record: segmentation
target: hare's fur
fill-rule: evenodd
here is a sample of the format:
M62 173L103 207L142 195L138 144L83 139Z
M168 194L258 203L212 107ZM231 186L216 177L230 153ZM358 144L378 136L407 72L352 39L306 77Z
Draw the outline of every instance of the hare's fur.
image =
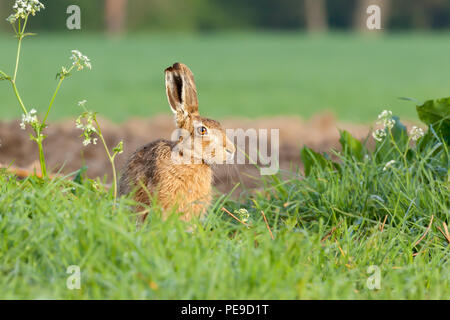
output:
M186 220L191 219L193 214L204 214L211 200L211 195L212 173L210 166L206 164L197 164L173 165L171 158L171 152L176 142L161 139L150 143L138 149L130 158L121 179L120 186L120 194L126 194L131 191L130 186L139 186L134 199L138 202L149 204L150 200L147 195L157 193L159 204L165 210L170 210L174 205L178 206L177 210L184 213L182 218ZM146 186L146 190L141 186Z
M156 195L159 204L166 213L173 209L181 213L182 220L189 220L194 216L200 216L204 215L211 201L212 178L212 171L210 165L210 155L195 153L189 153L194 161L187 163L174 163L172 156L174 152L182 154L190 151L179 147L184 138L180 137L178 141L158 140L141 147L130 157L123 171L120 182L119 191L121 195L129 193L135 189L135 198L137 202L150 205L149 195ZM199 124L219 134L210 134L214 139L202 136L199 143L201 147L206 148L220 141L224 145L223 149L230 154L234 153L235 147L226 137L223 130L217 121L201 117L198 113L198 106L197 93L193 76L188 67L179 62L166 69L166 90L169 103L175 115L175 122L178 128L185 130L192 138L197 133ZM144 215L141 220L145 219Z

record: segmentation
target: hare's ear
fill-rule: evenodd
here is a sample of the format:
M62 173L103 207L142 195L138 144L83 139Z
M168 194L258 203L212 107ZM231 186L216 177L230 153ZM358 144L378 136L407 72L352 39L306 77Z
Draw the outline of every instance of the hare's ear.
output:
M172 110L176 114L193 114L198 113L198 103L197 92L193 74L187 66L181 63L176 63L165 70L165 80L167 97Z

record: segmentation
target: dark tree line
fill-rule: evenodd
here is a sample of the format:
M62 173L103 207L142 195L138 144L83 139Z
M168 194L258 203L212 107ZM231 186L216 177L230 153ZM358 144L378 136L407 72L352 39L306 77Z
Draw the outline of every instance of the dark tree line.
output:
M369 4L378 4L382 10L383 28L388 30L409 29L439 29L450 28L450 0L93 0L41 0L48 8L32 21L34 29L61 30L65 28L66 8L72 4L78 4L82 11L83 29L96 31L106 29L113 33L128 30L171 30L210 31L228 29L274 29L319 31L353 29L364 30L367 17L366 10ZM14 0L0 0L0 15L7 17ZM7 22L2 19L0 25L3 29L7 27Z

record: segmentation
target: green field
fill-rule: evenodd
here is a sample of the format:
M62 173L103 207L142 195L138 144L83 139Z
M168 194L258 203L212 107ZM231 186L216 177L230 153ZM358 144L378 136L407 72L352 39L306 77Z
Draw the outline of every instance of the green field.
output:
M164 222L157 204L150 208L149 218L140 230L136 230L131 199L122 197L114 211L112 194L91 181L75 182L65 178L43 180L33 177L20 181L0 169L0 275L1 299L445 299L450 296L449 242L440 232L449 218L448 149L430 134L415 148L406 150L403 138L389 138L379 145L375 154L369 153L357 143L347 144L338 169L316 163L307 177L302 179L299 173L291 173L282 180L277 175L262 181L258 192L242 192L239 199L231 200L225 195L217 196L206 220L187 223L178 220L176 213ZM72 274L67 272L69 266L80 267L80 289L72 290L66 285ZM242 219L247 219L248 228L223 212L223 206ZM388 169L384 168L388 159L397 160ZM235 211L244 208L249 211L247 217ZM267 216L269 231L261 212Z
M387 107L405 118L416 119L414 105L397 97L413 97L421 101L436 97L448 96L450 85L449 68L450 34L401 34L373 37L338 34L314 37L299 33L251 33L192 35L136 35L118 39L108 39L100 35L68 33L62 35L42 35L25 39L18 77L18 86L26 105L44 112L56 84L55 75L63 65L69 64L70 49L79 49L93 60L93 71L79 73L65 82L50 116L53 120L78 115L77 101L87 99L91 108L115 121L122 121L130 116L146 117L159 113L169 113L164 90L163 69L176 61L183 61L192 68L197 78L201 112L214 117L237 116L255 117L279 114L295 114L307 117L324 110L332 110L340 120L359 122L371 122L382 109ZM0 120L20 118L20 112L9 84L4 82L0 84ZM0 34L0 69L11 74L15 59L16 43L10 34Z
M261 179L257 189L241 191L237 199L218 193L204 220L185 222L178 220L176 211L165 221L157 204L141 205L150 213L142 228L136 228L134 208L138 205L127 195L116 200L101 180L93 181L79 173L53 178L31 176L21 179L0 168L0 275L1 299L447 299L450 295L449 235L447 229L450 211L449 166L450 98L428 102L417 111L428 130L408 132L398 119L385 114L384 129L377 129L378 139L370 149L346 132L341 132L341 152L323 155L306 148L300 152L305 171L284 171ZM203 36L137 36L124 40L106 40L98 36L45 36L26 40L17 84L28 107L43 111L55 84L54 77L60 66L68 63L70 49L77 48L92 58L94 69L72 76L65 82L51 114L54 119L79 115L78 100L87 99L91 108L118 122L132 116L146 117L159 112L170 113L164 94L162 69L179 59L190 65L197 75L201 103L206 114L216 117L297 114L307 117L318 111L330 109L344 121L371 122L381 110L387 107L403 119L418 118L413 103L396 100L401 95L423 100L449 95L448 54L450 48L449 35L396 35L370 39L339 35L314 38L298 34L224 34ZM20 113L7 82L0 84L1 119L19 117ZM14 41L3 36L1 40L0 65L9 75L14 55ZM81 273L80 289L72 290L67 286L69 266L78 266ZM223 211L223 207L246 221L246 225L238 222ZM28 120L38 134L38 144L42 137L39 122Z

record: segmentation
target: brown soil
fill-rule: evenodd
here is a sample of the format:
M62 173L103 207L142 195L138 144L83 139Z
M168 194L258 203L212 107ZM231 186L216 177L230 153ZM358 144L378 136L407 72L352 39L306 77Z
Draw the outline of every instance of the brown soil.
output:
M225 119L221 121L225 128L260 129L280 129L280 168L289 170L293 166L301 166L299 153L302 146L306 145L319 152L328 151L332 148L338 148L339 129L345 129L359 139L364 139L369 133L369 126L337 123L331 114L326 113L318 115L307 122L298 117L282 117L251 119ZM84 164L89 167L87 172L89 177L96 177L106 175L111 176L111 170L103 149L100 145L90 145L84 148L80 135L81 131L75 128L74 119L51 124L46 131L48 138L44 141L47 163L52 172L72 173ZM173 119L169 116L163 115L148 119L131 119L119 125L104 120L100 121L107 144L111 147L115 146L122 138L124 142L124 153L117 157L117 167L121 168L130 154L138 147L158 138L164 138L169 139L174 127ZM28 132L20 129L18 121L8 122L0 122L0 164L8 166L12 163L16 167L30 169L39 168L37 161L37 149L34 142L30 141ZM249 187L254 187L258 181L251 177L258 177L259 171L252 165L218 165L215 169L215 184L219 191L224 192L229 191L238 181Z

